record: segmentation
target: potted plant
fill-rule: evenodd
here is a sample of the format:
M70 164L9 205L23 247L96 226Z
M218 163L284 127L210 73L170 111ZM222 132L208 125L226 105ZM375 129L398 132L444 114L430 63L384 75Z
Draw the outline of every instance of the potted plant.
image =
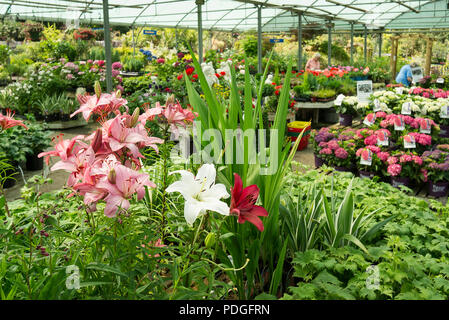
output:
M26 161L26 154L30 152L30 150L26 144L26 129L22 127L17 126L4 131L0 135L0 154L2 157L2 162L8 163L8 168L7 166L6 172L2 173L2 176L10 176L12 177L17 174L18 170L18 166ZM5 183L4 187L12 187L15 183L15 179L7 179Z
M16 178L15 177L18 173L17 166L10 163L12 162L5 156L7 155L2 152L0 152L0 184L2 188L7 189L5 188L10 188L14 186L16 182Z
M327 102L331 101L335 99L336 91L332 89L321 89L311 93L311 97L316 98L314 99L318 102Z
M311 134L314 153L315 166L318 168L322 166L325 162L330 150L326 150L325 152L321 152L322 148L327 148L327 142L335 138L335 135L330 131L328 127L323 127L318 131L312 130Z
M357 162L356 164L360 178L367 178L372 179L376 176L379 176L383 172L385 165L384 161L390 156L387 152L383 152L379 150L374 150L373 146L368 146L363 148L358 149L356 153ZM374 151L378 151L377 153Z
M423 152L422 159L424 163L424 168L427 175L428 187L428 193L430 196L439 197L445 196L447 194L449 187L449 145L438 145L436 150Z
M39 124L35 122L27 122L28 129L25 133L24 140L26 148L29 151L26 155L26 167L28 171L43 170L43 158L38 158L38 154L42 152L50 146L50 137L51 133L47 129L47 124Z
M298 85L293 88L293 90L295 93L295 95L294 100L300 102L306 102L310 101L311 96L311 92L305 89L302 85Z
M344 97L344 98L339 105L334 103L334 107L335 111L339 114L339 119L340 125L347 126L351 126L352 124L353 117L357 114L356 107L358 103L358 101L357 97L351 96L347 97Z
M332 139L326 143L321 143L322 148L319 154L324 157L328 164L334 167L336 171L347 172L353 172L355 167L353 163L354 163L355 155L354 151L355 143L348 141L340 141L336 139Z
M387 173L391 178L391 183L394 187L398 187L401 185L411 188L412 186L421 181L425 180L424 170L422 172L422 159L415 153L408 151L407 152L401 151L396 151L395 153L388 157L386 161L387 169Z
M24 24L24 30L23 30L25 34L27 39L31 41L40 41L41 34L44 29L43 25L40 23L36 22L27 22L25 23Z

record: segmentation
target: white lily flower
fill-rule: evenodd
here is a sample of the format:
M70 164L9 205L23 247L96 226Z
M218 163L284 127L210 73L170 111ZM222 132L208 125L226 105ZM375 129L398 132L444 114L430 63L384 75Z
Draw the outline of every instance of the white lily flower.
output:
M198 171L196 178L191 172L184 170L175 171L169 174L180 173L181 175L181 180L175 182L166 189L167 192L179 192L185 198L184 216L188 224L192 226L196 219L200 216L206 213L207 210L217 212L223 215L229 215L230 207L224 202L220 201L220 199L230 197L224 184L215 184L216 170L213 164L204 164Z

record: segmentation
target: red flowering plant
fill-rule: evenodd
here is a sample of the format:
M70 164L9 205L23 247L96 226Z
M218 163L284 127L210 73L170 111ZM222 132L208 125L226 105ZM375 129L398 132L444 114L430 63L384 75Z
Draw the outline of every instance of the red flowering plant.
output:
M74 31L73 35L75 40L91 40L96 38L96 33L94 30L87 28L81 28L79 29Z

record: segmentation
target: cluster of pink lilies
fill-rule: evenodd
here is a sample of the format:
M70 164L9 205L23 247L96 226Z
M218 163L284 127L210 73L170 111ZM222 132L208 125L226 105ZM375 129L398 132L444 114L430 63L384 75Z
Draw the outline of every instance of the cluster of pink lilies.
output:
M168 99L165 106L158 105L154 108L148 109L140 116L138 107L132 115L128 114L127 101L121 97L119 92L110 94L101 93L98 83L95 87L96 94L92 96L78 96L81 106L72 116L80 112L87 121L94 114L100 115L101 127L89 136L80 135L68 140L62 139L62 135L56 138L55 150L41 153L39 157L45 157L47 165L51 156L61 158L50 170L65 170L70 172L67 184L76 192L84 197L84 202L88 211L92 212L96 210L96 205L101 199L107 203L104 212L107 217L115 217L120 210L127 210L130 205L129 201L136 193L139 200L143 198L145 193L145 187L155 188L156 186L145 173L139 172L142 164L140 160L144 157L139 150L148 146L158 151L157 144L164 143L162 139L155 137L151 137L145 125L148 120L153 120L155 116L173 130L177 130L177 126L192 122L196 115L192 112L184 109L172 99ZM126 110L123 114L119 110L122 105Z

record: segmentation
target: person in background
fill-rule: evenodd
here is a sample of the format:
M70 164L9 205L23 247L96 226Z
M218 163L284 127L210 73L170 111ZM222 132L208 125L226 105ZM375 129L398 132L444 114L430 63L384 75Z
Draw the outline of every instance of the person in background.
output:
M308 70L320 70L320 59L321 55L319 53L315 53L312 58L309 59L306 64L305 69Z
M405 86L410 86L413 78L411 69L416 67L418 66L416 62L412 62L409 64L405 65L402 67L397 75L396 79L395 79L397 83L401 83Z

